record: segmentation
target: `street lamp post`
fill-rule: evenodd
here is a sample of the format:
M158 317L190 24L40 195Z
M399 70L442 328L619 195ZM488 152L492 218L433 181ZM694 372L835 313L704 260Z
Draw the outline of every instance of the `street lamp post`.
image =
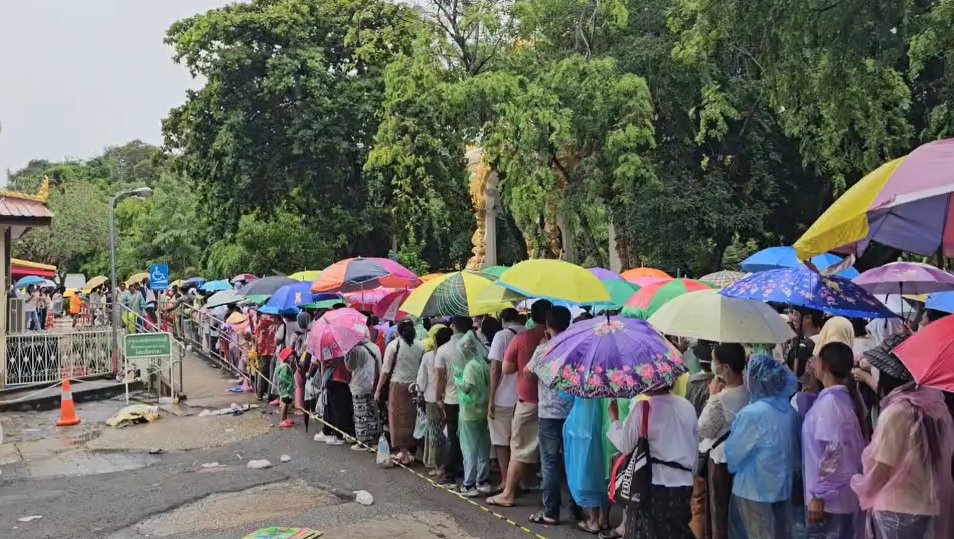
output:
M115 231L115 209L117 202L129 197L145 199L151 197L154 192L148 187L143 187L120 193L110 198L109 203L109 239L110 261L110 296L112 300L111 305L111 332L112 364L114 375L118 373L119 365L119 352L118 337L119 313L118 297L116 293L117 285L115 251L116 244Z

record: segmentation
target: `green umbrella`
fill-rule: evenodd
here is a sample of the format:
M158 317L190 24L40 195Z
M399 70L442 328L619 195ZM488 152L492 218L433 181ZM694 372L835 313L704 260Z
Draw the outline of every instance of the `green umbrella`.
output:
M314 310L331 309L339 305L346 306L349 304L342 298L335 298L333 299L322 300L311 303L300 305L300 309L316 309Z
M610 295L613 304L612 309L621 309L629 298L638 291L641 287L620 279L607 280L602 281Z
M498 265L496 266L491 266L484 269L480 272L486 275L495 279L499 278L506 270L510 269L510 266L504 266Z
M250 303L257 305L262 305L266 303L270 296L268 295L252 295L244 297L244 300Z

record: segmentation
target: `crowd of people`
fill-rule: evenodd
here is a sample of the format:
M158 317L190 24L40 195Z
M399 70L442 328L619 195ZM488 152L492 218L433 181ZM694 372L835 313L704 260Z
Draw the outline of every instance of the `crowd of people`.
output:
M294 428L296 414L314 413L327 424L314 438L330 445L350 445L355 450L374 448L385 435L395 463L422 465L431 477L465 497L484 496L487 505L509 507L530 503L527 496L539 488L542 508L529 516L531 522L556 525L571 517L581 531L609 538L844 538L872 536L882 538L951 537L954 445L953 396L917 385L891 350L918 328L895 321L853 321L808 310L786 313L801 337L774 348L740 343L691 342L671 337L690 371L670 387L658 387L634 399L582 399L557 392L540 383L531 370L549 341L573 324L569 309L538 299L525 314L509 308L494 316L407 320L391 325L368 315L368 337L341 357L318 361L306 347L308 330L325 311L307 311L284 317L258 313L253 306L230 305L216 313L219 320L236 319L239 324L220 324L239 356L229 356L250 373L246 382L259 396L283 407L280 428ZM634 451L641 440L647 440L652 460L651 510L625 507L619 523L609 498L613 463ZM922 323L931 323L944 313L927 311Z

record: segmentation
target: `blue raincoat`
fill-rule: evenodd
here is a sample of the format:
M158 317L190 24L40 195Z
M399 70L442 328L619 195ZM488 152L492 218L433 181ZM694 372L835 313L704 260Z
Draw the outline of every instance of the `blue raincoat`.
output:
M573 499L579 506L589 509L602 507L608 505L608 483L604 469L604 445L609 445L602 427L604 415L604 405L601 399L585 399L576 397L563 429L565 467L569 489Z
M772 503L790 499L792 493L793 473L798 461L798 439L797 414L790 404L790 398L797 390L797 382L790 370L768 355L753 355L746 369L746 383L751 402L739 411L731 426L731 433L725 443L725 453L729 471L734 474L732 494L751 501Z

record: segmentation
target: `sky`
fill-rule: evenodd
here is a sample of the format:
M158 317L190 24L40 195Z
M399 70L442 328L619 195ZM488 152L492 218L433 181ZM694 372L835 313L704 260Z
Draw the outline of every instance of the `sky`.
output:
M161 143L161 121L170 109L182 103L188 88L201 86L201 81L193 80L185 68L172 62L172 50L162 43L166 29L176 20L230 3L226 0L0 0L0 182L5 183L8 172L24 167L30 159L61 160L67 158L88 158L99 154L106 146L119 145L137 138L153 144Z

